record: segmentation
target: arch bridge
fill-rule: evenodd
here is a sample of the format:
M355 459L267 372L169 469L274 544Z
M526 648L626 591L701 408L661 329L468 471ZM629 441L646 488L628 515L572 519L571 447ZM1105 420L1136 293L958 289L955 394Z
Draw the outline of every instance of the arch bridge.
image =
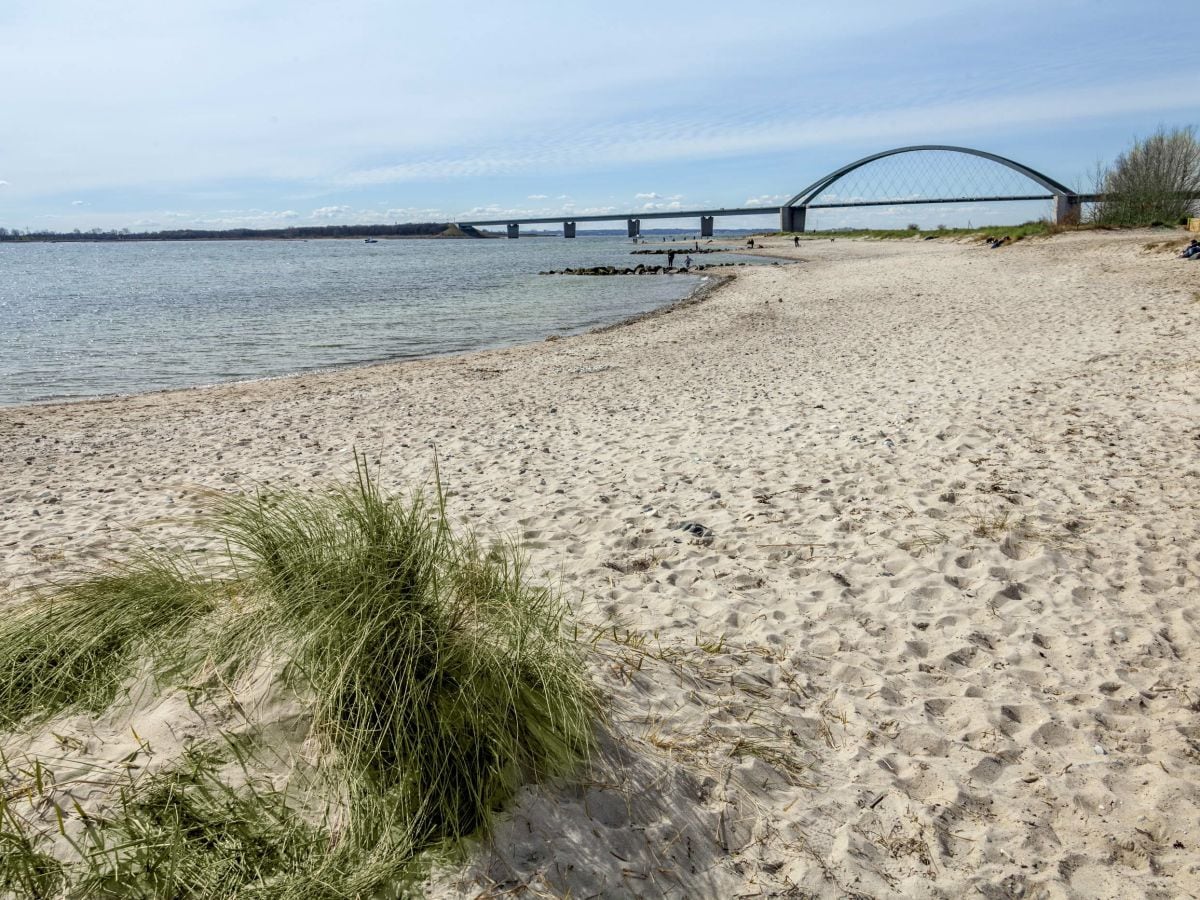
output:
M699 217L701 236L711 236L716 217L777 215L781 232L804 232L808 210L843 208L1049 200L1055 201L1053 219L1058 224L1078 223L1081 203L1098 199L1093 195L1082 194L1028 166L1005 157L977 149L948 145L916 145L892 149L864 157L815 180L780 207L762 206L682 211L678 210L598 215L462 220L457 224L476 226L506 226L508 238L519 238L521 224L561 224L565 238L575 238L577 222L626 221L628 237L637 237L643 220ZM918 165L905 167L894 164L901 160L919 160Z

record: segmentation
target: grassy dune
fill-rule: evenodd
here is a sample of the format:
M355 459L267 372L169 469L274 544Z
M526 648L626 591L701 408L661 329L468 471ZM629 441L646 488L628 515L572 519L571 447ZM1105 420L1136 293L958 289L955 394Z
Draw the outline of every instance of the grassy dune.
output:
M518 547L501 543L486 549L472 537L451 533L442 496L389 497L360 465L356 481L318 495L297 493L226 498L215 511L211 524L230 550L200 573L169 556L145 556L32 598L0 625L0 723L6 731L33 731L63 712L99 713L122 700L122 690L137 667L152 669L164 691L209 677L231 680L267 665L303 701L319 751L317 763L282 787L262 776L260 755L270 749L220 733L150 774L114 779L103 810L57 807L57 828L38 828L29 798L11 790L0 799L0 886L16 895L235 897L389 896L403 893L435 854L455 851L464 839L482 834L522 784L572 772L590 753L598 707L579 658L563 630L564 607L553 591L529 584ZM38 795L53 772L37 770Z

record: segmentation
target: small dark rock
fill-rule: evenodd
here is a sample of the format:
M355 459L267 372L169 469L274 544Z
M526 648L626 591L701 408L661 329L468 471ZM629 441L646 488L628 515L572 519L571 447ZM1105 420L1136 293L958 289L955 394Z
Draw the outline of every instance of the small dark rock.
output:
M683 521L672 527L683 531L695 537L705 539L713 536L713 530L698 522L688 521Z

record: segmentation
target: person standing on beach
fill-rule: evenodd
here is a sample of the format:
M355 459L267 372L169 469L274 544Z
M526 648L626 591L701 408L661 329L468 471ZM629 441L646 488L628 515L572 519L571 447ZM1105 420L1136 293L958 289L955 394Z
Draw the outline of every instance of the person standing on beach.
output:
M693 259L689 254L685 259L684 266L689 269L692 265Z
M668 267L673 267L676 253L675 249L670 249L667 254L668 260Z
M798 236L794 236L794 246L798 248L799 244L799 240Z

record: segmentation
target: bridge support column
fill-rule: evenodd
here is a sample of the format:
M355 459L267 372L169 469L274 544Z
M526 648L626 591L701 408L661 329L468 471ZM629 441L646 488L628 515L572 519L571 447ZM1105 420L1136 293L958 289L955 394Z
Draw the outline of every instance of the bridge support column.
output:
M713 234L713 228L714 216L701 216L700 225L700 237L711 237Z
M792 207L786 206L780 208L780 232L805 232L807 207L803 206Z
M563 230L564 238L573 239L576 237L576 223L573 221L565 221L563 224Z
M1077 195L1065 194L1055 194L1054 199L1054 225L1078 225L1081 217L1081 204L1080 199Z
M640 219L631 218L627 220L627 236L633 238L640 235Z
M519 223L511 223L507 225L507 237L510 239L515 239L519 238Z

